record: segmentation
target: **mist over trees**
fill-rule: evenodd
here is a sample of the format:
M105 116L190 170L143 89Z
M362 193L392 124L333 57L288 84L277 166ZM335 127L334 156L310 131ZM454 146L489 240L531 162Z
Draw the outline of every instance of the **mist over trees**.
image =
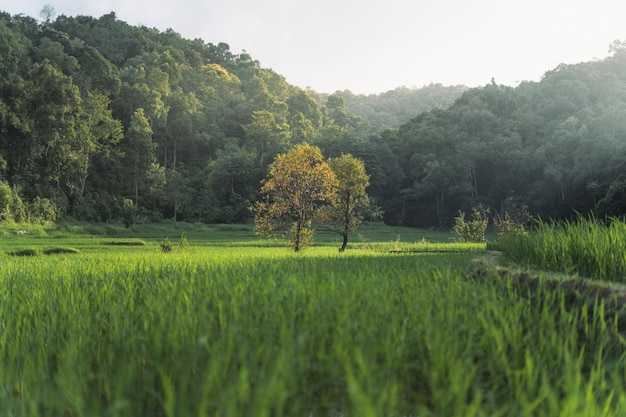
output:
M594 214L601 217L623 215L626 208L624 197L624 171L626 136L626 50L620 49L605 60L573 65L562 65L546 73L540 83L525 82L515 88L500 86L494 82L482 88L467 91L447 110L436 109L420 115L401 127L394 135L392 148L397 155L404 155L400 163L402 171L407 174L396 205L403 207L395 221L421 225L445 223L453 211L467 210L479 203L499 210L508 206L528 206L531 212L544 218L565 218L573 216L574 212Z
M371 126L382 128L397 128L419 114L434 108L447 108L469 88L461 85L447 86L433 83L421 88L413 88L401 87L379 94L365 95L361 94L355 95L349 90L338 91L334 94L344 99L346 110L361 117L364 122Z
M345 91L327 95L289 85L280 74L265 68L244 51L234 54L227 44L183 39L178 33L128 25L111 13L97 18L48 15L42 23L23 15L0 14L0 190L0 216L3 220L74 219L93 221L121 221L133 212L134 221L176 220L226 223L251 221L250 206L259 199L260 184L275 157L304 142L319 148L326 159L350 154L362 161L369 176L370 218L378 218L383 212L386 223L428 227L448 227L459 210L468 211L479 203L495 211L524 206L535 216L559 218L591 212L599 216L621 216L626 210L626 51L622 42L612 44L612 55L604 60L561 66L547 72L540 82L524 82L515 88L499 85L495 81L481 88L445 87L435 84L419 89L400 88L380 95L362 96Z

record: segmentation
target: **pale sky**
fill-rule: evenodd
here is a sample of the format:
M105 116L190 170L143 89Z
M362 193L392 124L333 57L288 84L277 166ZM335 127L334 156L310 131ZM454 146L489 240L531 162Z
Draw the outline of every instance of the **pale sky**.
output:
M609 43L617 39L626 41L626 0L532 0L520 1L496 0L169 0L0 0L0 10L13 14L24 14L39 19L42 7L49 3L59 15L86 15L96 17L114 11L119 19L133 25L143 25L163 31L170 28L189 39L200 38L209 43L226 42L233 53L247 52L265 68L270 68L284 76L290 84L326 93L347 89L355 93L379 93L403 86L420 87L433 83L448 85L464 84L471 87L485 85L493 78L497 83L514 86L523 80L536 81L561 63L572 64L608 57Z

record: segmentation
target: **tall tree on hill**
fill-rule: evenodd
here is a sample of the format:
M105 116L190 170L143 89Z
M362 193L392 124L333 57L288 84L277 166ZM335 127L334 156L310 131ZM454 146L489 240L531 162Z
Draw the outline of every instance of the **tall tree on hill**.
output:
M280 116L265 110L260 111L255 111L252 115L252 120L244 128L246 139L246 147L255 154L260 166L265 167L275 155L287 149L290 142L290 127Z
M217 212L217 221L229 223L238 222L245 222L250 213L249 208L251 203L256 197L258 193L258 187L254 185L259 183L259 167L253 155L237 145L236 141L232 140L225 144L224 149L219 149L216 154L216 158L208 164L208 173L206 181L206 185L223 204L214 208Z
M32 63L28 55L28 40L16 27L10 16L0 13L0 75L0 162L4 175L6 170L10 176L17 175L24 177L22 171L26 167L30 152L32 120L31 116L32 110L28 105L29 97L33 83L26 80L26 72Z
M90 172L90 166L92 158L97 154L107 157L113 153L113 147L119 143L123 136L123 129L120 121L113 118L112 113L109 107L110 100L102 94L89 92L83 101L82 106L82 111L79 118L78 131L77 139L74 146L74 156L76 168L79 179L80 196L84 194L86 182L88 176Z
M64 176L72 161L72 148L77 136L77 127L80 110L81 99L79 90L73 83L71 77L66 76L44 59L43 63L34 64L28 76L30 80L36 81L36 87L32 93L30 105L34 110L32 114L33 124L31 161L34 175L31 179L42 185L53 185L57 192L65 182Z
M149 172L152 164L154 162L156 145L152 142L152 131L148 118L146 117L143 109L139 108L133 114L130 126L125 136L127 144L126 157L128 161L128 165L132 170L132 188L135 207L138 205L140 197L140 189L147 172Z

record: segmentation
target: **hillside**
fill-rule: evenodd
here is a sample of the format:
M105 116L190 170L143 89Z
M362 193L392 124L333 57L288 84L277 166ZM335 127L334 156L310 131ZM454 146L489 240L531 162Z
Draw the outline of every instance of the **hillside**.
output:
M364 95L362 94L356 95L348 90L339 91L334 93L344 99L347 111L361 117L364 122L372 126L391 128L397 128L419 114L435 108L447 108L469 88L462 86L444 86L440 84L431 84L421 88L413 88L401 87L379 94Z
M320 147L325 158L350 153L363 160L371 182L368 191L376 213L383 212L386 223L446 228L457 214L481 203L496 212L527 207L534 216L566 218L576 212L620 216L626 212L624 165L626 158L626 51L620 42L614 44L613 55L601 61L561 66L547 72L541 82L526 82L514 88L492 83L481 88L445 87L435 84L416 90L401 88L375 96L359 96L346 91L325 95L288 85L283 76L263 66L246 52L233 53L227 44L184 39L176 32L129 25L110 13L99 18L62 16L43 24L23 15L0 14L0 219L8 221L47 221L65 218L99 221L176 219L212 223L247 222L250 218L249 205L257 198L260 183L274 157L297 143L307 142Z

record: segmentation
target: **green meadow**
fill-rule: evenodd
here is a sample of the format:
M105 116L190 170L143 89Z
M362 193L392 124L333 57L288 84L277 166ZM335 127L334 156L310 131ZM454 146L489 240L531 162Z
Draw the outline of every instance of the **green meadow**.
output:
M169 416L368 416L626 416L626 365L619 307L606 308L603 298L572 300L569 294L540 284L533 289L489 271L478 276L467 267L477 258L490 257L483 244L453 244L449 233L366 225L357 232L346 252L338 253L339 237L320 232L313 247L296 254L281 241L256 238L251 226L170 224L157 226L136 225L130 230L113 226L68 225L51 228L3 227L0 242L0 416ZM167 236L174 250L163 254L159 244ZM178 246L183 232L189 245Z

